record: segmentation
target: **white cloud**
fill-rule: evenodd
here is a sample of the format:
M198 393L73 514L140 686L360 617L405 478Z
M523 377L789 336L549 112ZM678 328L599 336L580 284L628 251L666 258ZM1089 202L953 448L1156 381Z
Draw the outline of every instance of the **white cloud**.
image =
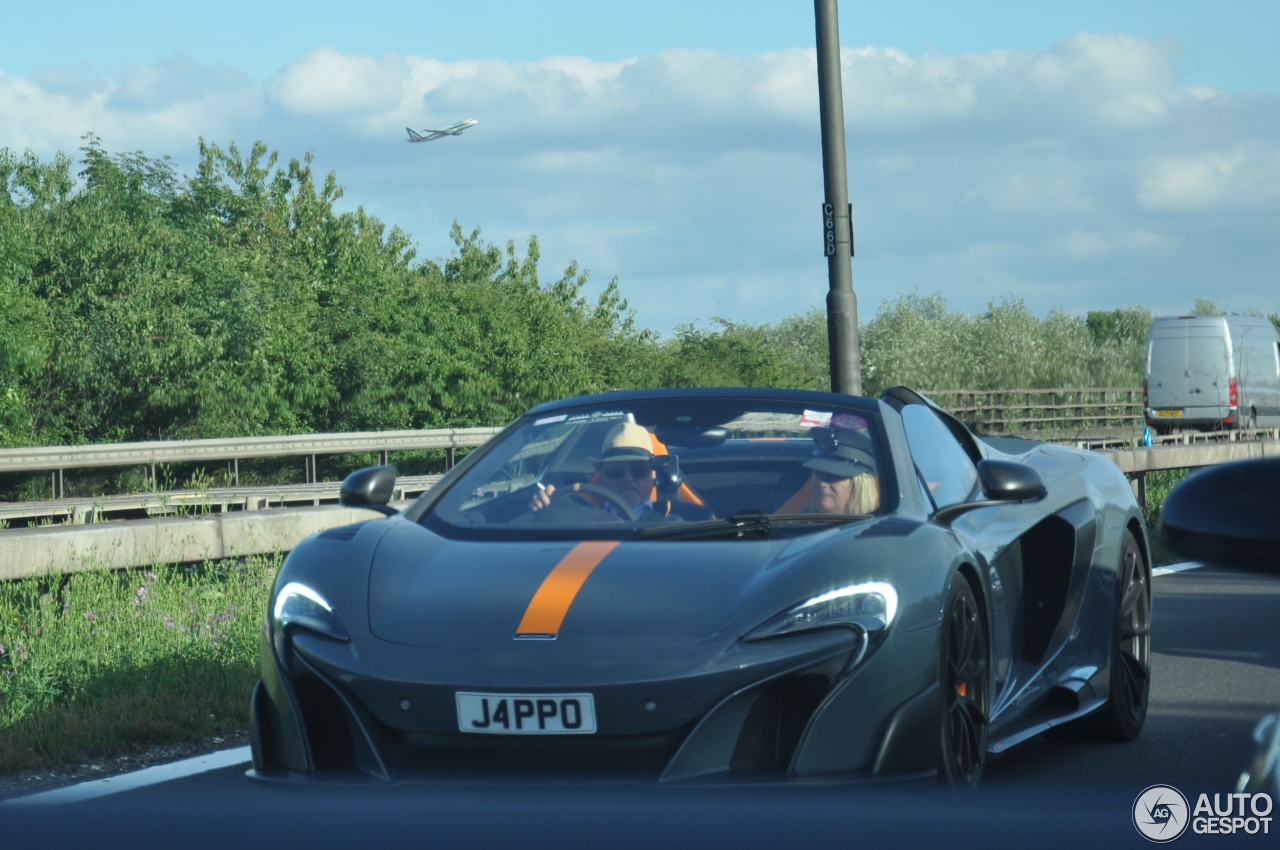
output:
M408 64L394 53L378 59L368 56L355 56L343 54L331 47L324 47L285 67L270 80L269 87L272 96L286 112L308 115L382 112L397 105L410 70Z
M142 149L154 156L194 151L197 136L218 137L262 115L262 86L232 68L202 66L178 56L161 63L126 66L112 76L94 75L87 66L60 69L30 80L0 74L0 144L17 150L29 149L46 156L57 150L72 152L82 144L81 137L90 131L98 135L109 149Z
M246 145L260 138L289 158L313 150L318 170L335 170L350 202L412 233L426 258L445 256L453 219L498 241L539 236L547 279L575 258L601 283L617 274L642 323L667 331L676 324L716 316L766 322L824 303L826 280L819 218L822 184L814 50L799 49L740 56L679 49L612 62L558 56L520 64L496 60L445 62L414 55L355 56L324 47L297 59L265 81L179 59L96 77L85 68L62 69L31 79L0 76L0 145L73 151L86 129L99 133L108 147L193 160L196 136ZM1185 310L1196 296L1218 297L1215 281L1230 279L1243 307L1280 311L1273 271L1280 263L1280 102L1272 96L1240 95L1180 81L1178 44L1116 34L1079 34L1047 50L916 56L884 47L847 47L842 54L850 187L857 230L854 278L865 317L895 292L941 291L955 308L982 309L989 299L1012 293L1034 308L1102 309L1144 302L1158 311ZM481 121L464 136L420 145L403 144L403 126L428 127L467 118Z
M1162 157L1147 168L1137 190L1138 201L1148 210L1183 211L1259 210L1273 208L1280 197L1280 145L1253 143L1225 149Z

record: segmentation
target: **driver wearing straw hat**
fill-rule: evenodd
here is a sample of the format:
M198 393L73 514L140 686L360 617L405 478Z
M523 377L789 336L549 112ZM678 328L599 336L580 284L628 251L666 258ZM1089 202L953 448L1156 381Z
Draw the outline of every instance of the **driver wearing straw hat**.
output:
M642 426L634 423L622 422L612 428L603 442L600 457L595 460L599 485L617 494L638 514L652 509L654 504L652 496L655 476L649 461L654 457L649 432ZM553 484L534 493L529 506L530 510L538 511L549 506L556 489ZM602 508L616 514L616 510L607 501Z

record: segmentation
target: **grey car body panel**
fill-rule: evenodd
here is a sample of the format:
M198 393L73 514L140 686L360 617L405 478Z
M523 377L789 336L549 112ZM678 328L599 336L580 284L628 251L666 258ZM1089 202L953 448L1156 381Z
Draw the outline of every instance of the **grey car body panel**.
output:
M1038 730L1084 713L1106 700L1120 534L1130 528L1148 552L1140 511L1122 473L1098 454L1035 443L1001 444L1026 450L1011 454L968 436L973 456L1024 463L1038 472L1049 494L1038 502L977 507L946 525L929 521L933 508L918 482L900 417L892 406L877 401L896 486L896 510L884 516L796 535L718 540L624 540L600 562L570 609L555 641L513 640L522 612L544 577L577 541L449 539L418 523L439 493L432 490L402 515L371 520L352 533L312 536L290 553L276 578L276 591L290 581L303 582L330 603L351 640L341 641L297 629L285 635L264 630L263 688L253 698L255 774L263 778L296 776L308 747L305 706L288 679L308 676L339 694L357 750L487 737L458 734L454 695L459 691L524 694L593 693L599 724L598 740L566 742L577 748L651 739L664 742L662 778L671 781L731 773L748 717L785 683L818 670L828 683L814 700L780 775L792 779L927 773L937 728L939 628L945 587L958 570L969 576L986 617L992 654L991 752L998 752ZM769 618L833 587L868 581L892 581L900 597L899 614L874 646L848 627L756 640L742 638ZM397 778L395 758L355 755L360 771L380 779ZM812 399L838 404L848 400L831 394L719 389L720 394ZM580 399L537 408L536 415L583 403ZM625 404L631 393L607 395L608 404ZM512 753L535 745L511 739ZM484 447L462 462L476 463Z

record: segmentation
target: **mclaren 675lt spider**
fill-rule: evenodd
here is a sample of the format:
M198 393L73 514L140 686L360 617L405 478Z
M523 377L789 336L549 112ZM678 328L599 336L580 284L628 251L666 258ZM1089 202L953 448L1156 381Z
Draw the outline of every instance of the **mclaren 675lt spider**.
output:
M397 470L389 465L357 470L343 484L342 503L371 509L371 520L313 535L288 554L266 606L260 680L252 699L253 778L400 783L442 777L628 778L661 783L848 781L936 776L958 788L977 784L988 758L1057 726L1094 739L1129 740L1141 731L1148 703L1152 612L1148 537L1132 488L1112 462L1088 451L1011 438L983 438L915 391L894 387L878 399L805 391L718 388L621 392L569 399L537 406L465 458L428 492L399 511L389 506Z

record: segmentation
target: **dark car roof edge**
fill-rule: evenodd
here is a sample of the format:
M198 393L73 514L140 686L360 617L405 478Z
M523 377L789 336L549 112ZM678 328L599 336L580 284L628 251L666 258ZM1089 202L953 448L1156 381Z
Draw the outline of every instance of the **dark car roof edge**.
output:
M812 402L875 409L878 403L872 398L825 391L769 388L739 387L692 387L688 388L637 390L614 390L603 393L579 396L543 403L528 410L526 415L540 414L564 408L592 405L602 405L639 400L660 399L691 399L722 398L769 399Z

